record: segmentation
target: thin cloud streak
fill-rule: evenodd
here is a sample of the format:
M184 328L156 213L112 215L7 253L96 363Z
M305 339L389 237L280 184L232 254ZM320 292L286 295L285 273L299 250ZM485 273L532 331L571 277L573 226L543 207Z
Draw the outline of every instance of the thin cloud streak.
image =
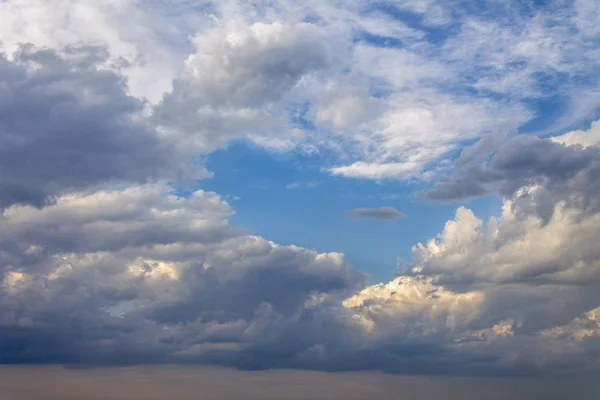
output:
M357 219L373 219L385 221L389 221L401 219L405 217L405 214L404 214L393 207L382 207L378 208L360 208L347 211L347 215L352 218Z

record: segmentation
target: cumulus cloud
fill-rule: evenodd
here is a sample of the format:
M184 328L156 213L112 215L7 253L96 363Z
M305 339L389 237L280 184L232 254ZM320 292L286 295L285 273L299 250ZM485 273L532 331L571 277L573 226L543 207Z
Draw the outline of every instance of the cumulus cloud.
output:
M404 217L405 215L393 207L382 207L378 208L363 208L355 209L347 211L347 215L352 218L367 219L390 220L396 220Z
M460 206L454 219L447 222L440 234L425 243L413 247L413 264L400 272L397 278L387 284L377 284L366 288L344 301L343 306L355 312L354 317L365 333L365 345L372 354L386 354L389 364L379 361L393 371L409 371L402 361L412 357L411 348L420 355L427 354L426 367L420 359L410 368L443 371L451 368L476 375L478 368L496 373L521 373L534 370L565 371L576 365L581 372L598 369L597 358L583 355L597 352L599 331L597 322L600 255L593 239L600 234L599 213L594 201L596 196L593 178L578 186L577 178L595 176L596 153L594 124L590 132L576 131L551 139L520 137L511 139L499 149L489 165L482 168L507 189L495 189L505 196L501 215L484 222L468 209ZM465 182L479 175L461 175ZM460 168L455 174L466 174Z
M361 291L344 301L344 306L356 313L354 317L365 333L365 346L369 355L378 354L380 363L394 372L428 371L466 373L520 374L535 370L550 372L569 370L575 366L582 371L595 371L598 367L596 357L585 358L586 351L596 351L598 344L597 306L600 302L597 292L598 274L598 255L591 241L599 234L597 216L586 222L572 215L578 212L572 209L545 226L535 215L523 220L512 213L510 204L506 204L502 218L490 220L486 226L467 209L459 209L455 220L449 221L438 237L413 249L415 261L412 270L404 272L388 284L376 284ZM408 367L404 362L409 359L415 362Z
M286 103L286 97L294 89L302 85L302 80L331 66L333 53L326 40L327 32L315 25L307 23L260 23L248 24L242 21L234 21L198 33L193 40L196 50L185 62L184 70L174 82L174 88L154 110L153 120L165 131L190 135L186 143L194 143L201 152L209 152L220 146L224 146L230 138L246 137L269 149L282 147L269 145L273 140L290 141L295 148L293 140L300 138L287 123L285 110L279 103ZM265 136L283 136L268 141Z
M186 198L179 198L165 185L146 185L123 189L68 195L41 209L17 204L4 210L0 226L2 278L0 293L0 338L2 362L53 362L83 364L134 364L172 362L210 363L247 369L300 368L327 370L379 369L402 373L488 374L522 374L563 370L594 371L597 363L582 356L598 345L597 307L600 302L596 288L599 254L592 242L600 225L596 216L580 219L581 211L563 202L546 225L533 213L525 219L515 214L511 199L506 200L503 216L485 224L463 207L437 238L414 248L415 265L389 283L364 287L364 278L337 253L322 254L294 246L281 246L236 228L227 221L233 210L216 194L199 191Z
M0 56L0 112L3 121L0 130L0 170L0 207L23 203L40 206L66 191L79 190L101 185L107 182L141 182L160 179L186 179L206 176L202 169L188 166L185 161L191 154L177 152L173 143L160 137L158 133L143 117L144 103L128 95L122 77L114 72L96 68L107 55L102 47L68 47L59 51L39 50L26 45L9 60Z
M579 207L593 211L598 211L598 171L600 160L600 148L594 145L584 147L582 144L596 144L593 128L587 135L579 130L551 139L543 139L523 135L513 137L500 147L489 163L467 166L454 170L448 179L437 182L423 195L428 200L451 200L471 198L493 193L508 197L512 196L525 186L538 185L536 190L522 191L519 197L533 197L533 201L521 202L516 200L515 205L526 204L535 208L540 216L547 220L552 216L553 207L558 201L579 202Z
M14 204L2 214L2 306L0 310L2 362L53 360L57 362L128 363L190 359L235 364L233 354L241 354L237 366L258 365L268 361L269 355L251 357L252 352L266 352L268 345L289 346L290 358L324 339L321 329L308 325L303 340L284 342L291 325L308 323L303 321L315 309L361 285L364 276L349 267L340 253L323 254L293 246L281 246L231 227L227 221L232 209L216 195L199 191L186 199L178 198L162 185L155 185L61 197L55 204L41 209Z

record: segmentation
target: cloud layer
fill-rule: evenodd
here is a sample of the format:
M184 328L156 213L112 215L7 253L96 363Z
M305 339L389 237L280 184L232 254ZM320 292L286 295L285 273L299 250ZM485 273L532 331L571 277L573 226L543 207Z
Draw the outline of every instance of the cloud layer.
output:
M309 1L298 4L288 0L247 2L198 0L175 5L165 1L153 1L140 8L134 0L103 4L86 0L74 5L65 0L53 5L40 0L32 0L23 5L4 1L1 10L6 22L0 32L2 48L11 56L23 42L54 49L85 43L106 48L107 58L96 63L122 75L128 82L128 95L149 100L155 106L153 123L202 154L227 144L229 139L244 138L273 151L335 152L336 158L322 166L336 176L373 179L423 179L435 174L464 144L496 129L522 125L535 132L555 135L593 118L599 106L597 32L590 24L589 2L535 4L480 2L475 5L463 1L414 3L391 1L374 4L363 1L346 4L336 2ZM548 108L555 117L551 124L540 119Z

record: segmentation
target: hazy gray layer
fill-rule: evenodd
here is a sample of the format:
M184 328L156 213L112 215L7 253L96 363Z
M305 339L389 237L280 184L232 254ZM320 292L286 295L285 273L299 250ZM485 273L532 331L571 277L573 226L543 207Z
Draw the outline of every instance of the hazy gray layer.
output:
M176 399L183 400L200 399L205 400L252 399L376 399L463 400L484 398L488 400L560 400L568 398L583 400L597 399L600 392L600 385L584 379L558 380L553 381L450 378L387 375L374 373L326 373L276 370L256 372L240 371L227 369L188 367L157 367L68 369L53 366L19 367L3 366L0 370L0 400L131 400Z

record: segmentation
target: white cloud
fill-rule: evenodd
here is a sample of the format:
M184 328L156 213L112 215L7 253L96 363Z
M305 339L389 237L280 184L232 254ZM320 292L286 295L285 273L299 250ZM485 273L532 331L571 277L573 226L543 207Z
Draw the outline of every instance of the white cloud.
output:
M435 284L431 278L417 278L401 276L386 284L379 284L368 287L344 301L343 305L347 308L351 309L363 318L370 322L370 334L377 334L377 330L387 336L386 340L414 339L430 335L440 335L453 331L461 331L468 328L475 318L479 317L483 310L484 293L475 291L466 293L455 293ZM379 337L369 340L381 340L385 338Z
M522 124L536 116L522 100L544 100L559 93L568 110L554 129L554 134L590 116L599 105L596 86L579 82L594 81L600 54L590 47L594 37L589 1L575 1L572 12L550 5L525 13L493 3L488 6L499 13L493 22L487 14L451 13L462 7L434 2L389 2L388 7L372 7L366 2L351 3L311 1L300 4L289 0L240 2L193 1L179 4L163 0L141 4L132 1L84 2L27 0L2 2L3 26L0 31L3 48L13 54L19 41L56 49L75 44L105 45L110 57L100 65L120 71L128 80L130 93L159 103L163 92L170 92L175 78L175 89L161 106L153 110L162 131L199 154L225 146L230 138L246 138L272 151L292 151L299 147L336 149L335 174L371 179L393 178L408 179L429 177L443 160L464 141L478 137L501 123ZM307 118L321 128L302 137L290 135L296 125L290 122L301 107L308 107ZM387 48L360 36L362 32L396 38L402 44L397 48ZM395 8L424 16L420 23L400 21ZM447 40L435 40L428 29L439 29L440 23L448 28ZM365 164L376 166L398 163L404 165L379 171L363 172ZM177 134L180 130L193 134L184 139ZM361 79L360 90L349 76ZM348 159L362 168L349 168ZM418 150L413 160L403 161Z
M296 85L305 74L327 67L330 62L325 40L325 32L314 25L306 23L290 25L281 23L266 24L258 23L250 25L239 21L226 23L224 27L219 27L197 34L193 40L197 51L186 60L184 72L180 78L185 85L191 85L201 103L213 107L228 105L243 108L258 108L281 99L284 94Z
M182 135L186 146L192 145L201 153L207 153L226 145L232 138L246 138L269 150L288 151L304 141L304 136L288 123L288 108L295 108L294 103L302 101L306 87L319 74L328 69L335 62L327 31L315 25L306 23L248 23L238 20L224 22L197 34L193 40L196 50L186 61L184 71L174 82L174 88L153 111L156 123L170 136Z
M415 90L391 96L387 101L386 110L378 119L365 126L364 130L357 132L353 150L357 156L366 160L357 161L349 165L336 166L330 169L333 174L358 178L381 179L400 179L423 178L435 168L437 163L452 151L460 147L461 142L480 136L482 132L491 131L498 123L499 113L507 113L501 117L504 124L514 125L523 120L527 112L522 109L504 110L498 109L495 103L482 100L461 99L441 94L434 90Z
M580 145L584 147L595 146L600 145L600 121L594 121L588 130L581 130L571 131L566 133L562 135L552 137L552 140L559 143L562 143L568 146L575 145Z
M66 46L79 45L105 46L111 56L102 65L109 68L120 70L128 79L129 87L133 96L146 97L155 102L159 100L164 92L171 90L171 81L176 75L181 66L189 47L186 42L186 36L189 32L177 32L163 16L150 13L152 7L140 8L138 2L129 0L117 1L104 1L84 0L80 1L60 0L52 1L36 0L5 1L0 4L0 13L2 17L2 25L0 29L0 49L11 54L18 50L20 44L29 43L41 48L60 49Z

